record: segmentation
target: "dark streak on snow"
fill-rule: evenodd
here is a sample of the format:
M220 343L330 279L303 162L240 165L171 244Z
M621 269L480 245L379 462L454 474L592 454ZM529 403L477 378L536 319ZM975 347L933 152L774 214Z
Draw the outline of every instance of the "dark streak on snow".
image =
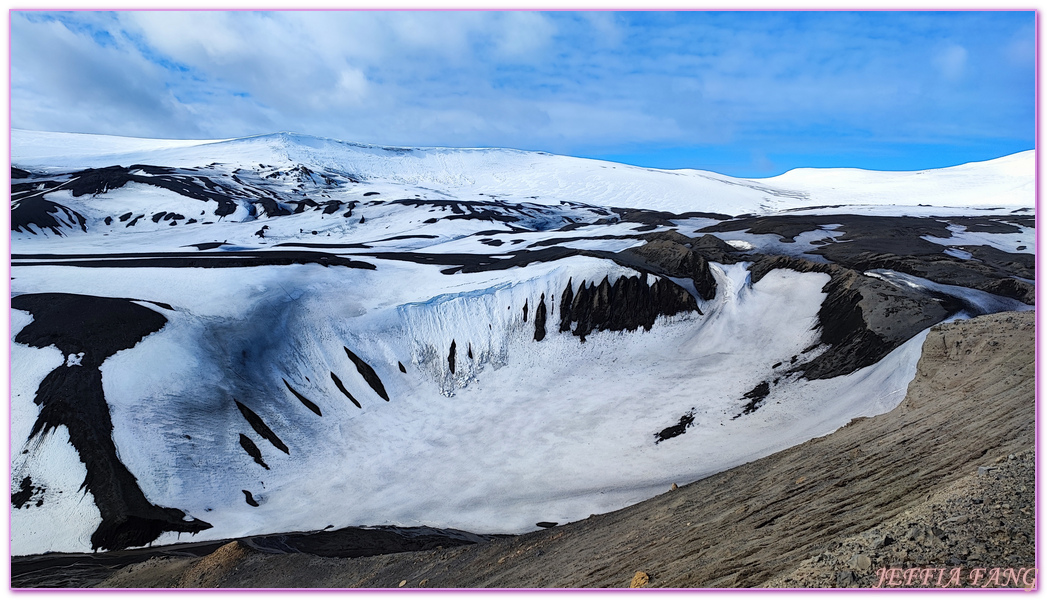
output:
M330 375L336 386L343 394L359 408L362 408L362 406L352 395L344 386L342 382L338 377L338 376L331 372Z
M262 457L261 452L257 446L249 437L241 433L239 436L239 442L241 446L254 460L258 464L267 470L271 469L264 461Z
M656 439L655 444L681 435L685 433L687 428L693 426L694 420L694 409L682 416L677 424L664 429L658 433L654 434Z
M765 398L769 395L770 389L770 385L767 381L763 381L748 392L743 395L743 398L750 400L743 408L741 413L732 418L732 420L744 415L750 414L756 411L762 404Z
M360 374L373 390L381 397L385 400L389 402L389 397L383 384L374 369L346 347L343 346L344 350L357 369Z
M16 295L11 302L12 308L31 312L34 320L17 334L14 342L42 348L54 345L65 355L84 353L80 365L61 365L47 375L39 385L34 402L40 406L40 412L28 439L45 435L63 425L87 472L83 487L92 494L103 519L90 539L93 549L120 549L148 544L167 531L195 533L211 527L209 523L187 517L183 511L154 505L145 497L135 477L121 461L112 437L113 425L104 393L100 366L110 356L121 350L132 348L145 337L161 329L167 322L163 316L130 300L58 293Z
M289 449L282 441L264 422L254 411L240 402L234 399L236 405L242 415L258 435L270 442L273 446L289 455Z
M290 251L230 251L226 252L197 252L193 253L177 252L107 254L91 255L56 255L52 254L12 255L12 264L19 266L36 266L53 265L102 268L115 267L210 268L229 268L263 266L281 266L295 264L319 264L325 266L341 266L371 270L376 270L375 265L324 252Z
M281 379L290 392L297 398L310 410L319 416L322 416L320 408L314 403L309 400L292 387L285 379Z
M545 299L545 295L543 292L538 306L535 311L535 326L534 341L542 341L546 335L546 325L547 311Z

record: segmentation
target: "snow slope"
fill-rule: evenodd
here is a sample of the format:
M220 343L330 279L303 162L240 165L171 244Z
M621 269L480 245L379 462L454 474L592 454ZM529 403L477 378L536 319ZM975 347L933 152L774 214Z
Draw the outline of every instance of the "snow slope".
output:
M99 167L139 163L198 168L216 161L234 166L306 164L318 169L349 174L379 185L377 191L409 193L424 191L448 197L473 198L487 193L505 201L553 204L569 202L676 212L701 211L735 215L831 205L929 205L967 211L979 207L1034 207L1034 151L1028 151L986 162L911 173L874 172L855 169L797 169L777 177L765 179L741 179L698 170L659 170L595 160L503 149L411 148L383 147L284 133L221 141L146 140L12 130L12 162L19 167L46 169Z
M827 276L777 271L749 288L743 264L715 270L724 293L706 306L706 314L669 318L646 333L601 332L583 343L569 333L556 333L537 344L520 311L523 301L552 296L569 276L599 278L608 273L601 261L586 259L569 264L541 265L514 273L482 274L457 284L471 291L459 294L442 286L432 267L389 265L350 276L317 266L273 267L261 276L249 269L206 273L93 270L56 267L19 270L17 293L65 289L107 297L143 296L173 305L166 328L104 363L103 375L121 455L153 503L177 507L216 526L197 539L363 524L426 525L484 532L524 532L540 521L566 522L623 506L668 488L670 483L691 481L834 430L856 416L876 414L895 406L913 374L921 337L877 365L844 378L820 382L793 380L777 385L763 410L739 420L743 394L817 339L812 327ZM66 491L59 500L15 513L14 553L88 549L91 520L39 535L46 524L67 519L69 508L90 506L75 495L83 467L57 439L15 469L15 480L31 472L35 483ZM257 439L270 471L256 466L237 444L237 433L251 435L231 400L249 402L291 450L285 455ZM13 444L16 457L28 433L36 375L15 377ZM384 403L350 367L341 346L354 349L377 370L392 400ZM57 360L52 349L27 349L16 344L15 360L33 373L45 372ZM654 445L654 435L689 412L697 422L688 434ZM305 408L284 388L284 379L323 410L320 418ZM363 406L358 410L338 390L327 373L340 374L346 388ZM449 371L446 355L453 338L461 349L456 374ZM245 506L241 489L251 490L260 507ZM52 476L37 465L69 465ZM159 542L174 542L179 536L167 533Z
M1033 207L1031 153L926 173L876 173L844 169L800 170L767 180L744 180L701 171L664 171L518 150L378 147L289 134L211 141L158 141L14 130L12 136L13 165L32 173L15 179L16 206L60 206L83 218L49 230L44 209L12 236L12 295L73 294L125 301L163 316L164 327L106 358L98 368L118 457L149 502L211 525L194 540L359 525L424 525L490 533L526 532L542 521L565 522L614 509L827 433L857 417L881 414L900 402L913 375L925 332L917 332L869 365L824 379L805 379L798 367L833 351L821 320L849 298L836 287L851 277L897 294L912 305L950 306L950 314L1030 308L1017 300L1034 233L1022 211ZM49 374L76 372L83 355L17 339L36 317L14 308L12 317L12 493L26 497L12 512L13 554L92 550L92 534L107 517L83 482L90 477L65 424L42 436L32 435ZM795 236L727 230L701 242L703 230L734 214L778 215L792 208L800 215L856 213L876 216L869 231L896 234L889 215L978 215L949 225L937 217L903 223L929 231L916 240L941 251L964 286L871 266L844 276L815 251L867 230L834 217ZM653 306L662 312L647 326L603 328L615 316L645 314ZM754 276L751 268L779 255L795 261ZM155 542L186 540L168 527ZM705 274L715 283L715 294L700 293Z

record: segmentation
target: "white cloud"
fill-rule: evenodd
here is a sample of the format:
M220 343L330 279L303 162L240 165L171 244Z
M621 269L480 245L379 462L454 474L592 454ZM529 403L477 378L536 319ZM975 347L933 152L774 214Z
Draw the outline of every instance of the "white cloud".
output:
M12 118L16 127L177 137L225 137L288 130L380 144L506 146L593 155L592 147L756 144L769 157L775 152L768 139L813 142L829 136L869 139L954 139L967 130L973 136L1015 136L1030 127L1033 24L1015 18L986 33L980 16L919 14L902 20L891 14L825 13L687 13L391 12L369 11L32 13L12 12Z
M940 74L948 81L959 81L964 75L968 58L968 52L962 45L952 44L943 49L935 56L934 63L939 70Z
M625 33L615 13L609 11L581 12L582 18L592 27L594 40L597 45L608 47L618 46L623 40Z
M533 12L509 12L498 14L496 21L495 47L498 55L504 58L523 61L535 60L536 54L547 48L556 32L556 26L542 14Z

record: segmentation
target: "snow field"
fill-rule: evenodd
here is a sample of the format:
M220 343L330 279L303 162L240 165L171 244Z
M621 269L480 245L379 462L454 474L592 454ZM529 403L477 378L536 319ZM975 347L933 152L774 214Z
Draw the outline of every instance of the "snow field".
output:
M755 213L766 214L789 209L839 204L912 206L923 204L969 211L973 207L1033 207L1035 201L1034 154L1032 150L990 161L917 172L884 172L855 169L797 169L769 179L741 179L698 170L664 171L594 160L504 149L388 148L285 133L223 141L202 142L158 140L151 146L144 140L122 140L99 136L99 149L93 149L86 136L70 138L70 148L61 147L63 134L12 130L12 161L23 168L97 167L136 163L183 167L204 166L217 161L231 168L258 168L261 163L279 166L305 164L314 169L355 176L384 194L412 195L433 193L461 199L476 199L487 193L506 201L554 205L563 201L676 212L703 211L733 214Z
M355 525L423 525L508 534L533 530L537 521L567 522L614 509L833 431L858 416L881 414L897 405L914 373L924 335L918 335L875 365L833 380L805 381L785 371L818 354L817 314L829 275L775 270L753 285L745 264L712 265L719 292L696 313L659 318L651 332L592 332L585 343L558 328L563 287L637 274L606 260L580 256L497 271L443 275L440 266L366 257L378 270L302 265L241 268L89 268L14 265L11 293L64 292L169 303L172 309L142 303L167 317L165 328L109 358L100 368L119 454L150 501L215 525L194 540ZM149 217L161 210L209 220L215 206L135 183L96 197L74 198L65 190L47 196L88 216L91 234L12 234L16 253L188 252L188 244L226 241L229 249L269 249L280 243L367 243L373 250L506 256L541 240L558 238L566 247L616 251L641 243L635 239L570 240L595 234L595 226L558 232L565 219L592 218L600 205L685 212L766 213L823 205L847 205L803 213L1002 215L1034 206L1032 152L981 163L918 173L875 173L849 169L803 169L765 180L746 180L698 171L662 171L538 153L495 149L387 148L286 134L222 141L154 141L12 131L15 166L61 171L135 163L229 171L241 167L263 173L298 166L362 179L362 184L308 193L315 201L358 202L351 217L314 211L276 218L250 216L245 207L211 225L153 224ZM12 511L13 553L90 550L89 538L100 518L91 498L78 490L86 474L64 428L22 448L40 409L32 402L41 379L66 359L54 348L36 349L13 343L14 334L30 322L28 313L12 310L12 467L15 487L25 473L47 490L45 504ZM531 214L522 233L496 221L432 219L452 214L383 201L414 196L466 201L497 199L545 207L546 214ZM812 242L841 233L832 224L783 244L777 235L716 234L736 246L796 256L815 248ZM868 273L896 284L961 294L973 311L1029 308L1018 302L886 271ZM985 234L954 227L945 245L986 244L1008 251L1034 252L1033 232ZM253 410L289 449L284 454L247 424L234 399ZM342 347L372 365L391 398L387 403L365 381ZM655 444L656 434L691 413L695 422L683 435ZM771 392L753 414L741 415L748 392L765 381ZM542 293L546 302L546 339L534 342L534 319ZM599 225L598 235L636 235L641 223ZM693 216L675 223L687 235L718 221ZM124 212L146 215L133 229L101 219ZM256 444L269 470L255 463L239 443L241 433ZM319 417L288 391L284 381L320 408ZM454 374L447 363L452 339L457 347ZM250 491L261 506L247 506L242 490ZM290 195L296 183L289 178L277 184ZM156 543L187 540L171 532ZM503 241L501 247L482 244L481 236ZM332 372L360 406L340 392ZM344 257L367 252L342 248Z
M591 281L634 274L607 261L576 256L568 261L493 272L444 276L431 266L380 261L379 272L305 266L208 270L179 276L179 270L101 269L92 272L134 272L134 277L91 277L80 269L49 267L22 268L18 292L60 281L82 293L153 299L173 304L172 312L149 305L169 318L163 330L108 359L101 369L120 456L154 504L179 508L214 525L194 540L349 525L426 525L484 532L524 532L540 520L567 521L626 506L677 482L682 484L834 430L856 416L889 410L903 395L920 347L848 377L826 382L803 382L784 376L757 413L740 417L744 393L777 373L771 365L788 360L818 339L813 328L827 275L774 271L752 286L744 264L713 267L721 292L698 313L660 319L649 333L593 332L584 344L571 334L559 332L559 294L569 277ZM255 433L236 410L233 397L253 409L290 449L285 455ZM389 392L388 404L373 392L344 354L344 344L373 366ZM85 550L92 526L90 518L45 543L65 550ZM655 435L693 409L695 424L685 435L654 445ZM533 342L534 312L541 294L546 293L548 335L543 342ZM257 466L238 444L240 432L254 440L271 470ZM33 552L39 542L18 520L16 553ZM316 416L285 389L283 378L323 410ZM356 408L334 385L328 374L334 371L363 408ZM457 340L457 370L452 377L446 361L451 338ZM43 510L17 510L16 519L37 519ZM247 507L241 489L249 489L262 506ZM200 295L177 285L179 277L194 281ZM165 534L157 543L177 542L178 534ZM528 322L521 317L525 298L529 306ZM80 464L71 456L54 464ZM55 268L71 274L52 279Z

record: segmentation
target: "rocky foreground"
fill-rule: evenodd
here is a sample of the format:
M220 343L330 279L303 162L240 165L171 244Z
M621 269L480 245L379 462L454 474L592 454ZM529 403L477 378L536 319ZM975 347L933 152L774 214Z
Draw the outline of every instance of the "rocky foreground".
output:
M125 567L111 575L99 587L514 587L991 587L1032 587L1035 583L1034 567L1034 393L1034 313L1003 313L935 326L927 337L917 372L904 401L888 414L855 421L835 433L673 490L625 509L525 535L494 539L470 545L356 558L327 558L301 552L280 554L235 540L202 557L163 556Z

